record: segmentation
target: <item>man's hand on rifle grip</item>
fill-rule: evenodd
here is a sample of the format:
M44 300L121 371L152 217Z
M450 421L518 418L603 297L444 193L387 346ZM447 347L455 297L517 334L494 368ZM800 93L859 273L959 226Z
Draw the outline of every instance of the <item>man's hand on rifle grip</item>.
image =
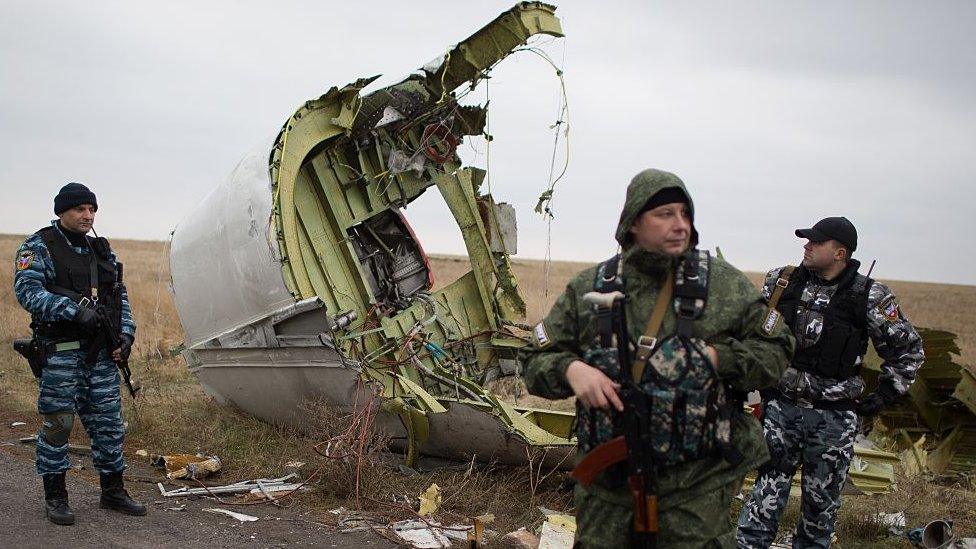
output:
M619 412L624 412L624 406L617 392L621 388L620 384L613 381L601 371L579 360L575 360L569 364L566 370L566 377L574 393L584 406L590 408L609 409L611 405Z
M113 361L120 362L129 358L134 339L129 334L123 333L121 337L122 341L120 348L113 350L112 355Z

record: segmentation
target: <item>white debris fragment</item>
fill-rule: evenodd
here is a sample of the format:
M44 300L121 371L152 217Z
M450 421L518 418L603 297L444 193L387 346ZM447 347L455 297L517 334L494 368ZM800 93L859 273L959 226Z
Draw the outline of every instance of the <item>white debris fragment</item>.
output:
M16 422L11 423L11 427L15 427L27 425L26 424L25 422L18 421Z
M428 528L423 529L395 530L396 535L412 547L419 549L449 549L452 545L450 541L440 530Z
M209 508L201 510L208 512L227 515L241 522L246 522L259 521L258 517L256 517L224 509L214 508Z
M876 520L880 526L899 528L904 529L906 526L906 517L904 513L905 512L889 513L880 512L875 515Z
M445 528L442 532L447 538L464 542L464 541L468 541L469 533L473 530L474 526L469 526L457 524L445 527Z
M542 526L538 549L570 549L573 545L574 540L575 528L571 529L554 523L548 519Z

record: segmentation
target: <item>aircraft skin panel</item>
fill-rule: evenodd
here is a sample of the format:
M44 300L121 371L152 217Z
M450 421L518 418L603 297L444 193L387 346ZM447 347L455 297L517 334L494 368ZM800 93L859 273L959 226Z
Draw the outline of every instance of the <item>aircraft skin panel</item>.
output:
M173 231L170 244L170 264L173 298L184 331L185 345L191 347L207 341L228 330L261 317L268 311L276 310L295 301L282 276L280 253L271 222L272 192L267 165L267 154L273 140L268 139L246 156L225 179L182 220Z

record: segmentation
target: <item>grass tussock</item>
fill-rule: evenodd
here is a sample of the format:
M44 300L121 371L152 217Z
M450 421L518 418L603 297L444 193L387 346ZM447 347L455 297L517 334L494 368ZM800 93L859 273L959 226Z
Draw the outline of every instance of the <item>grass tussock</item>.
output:
M216 482L282 475L289 461L306 462L300 473L307 479L315 472L311 491L294 499L319 511L321 520L335 520L324 510L342 506L393 519L413 518L419 495L434 482L442 488L443 501L437 518L448 522L491 512L497 517L491 528L505 533L521 526L537 526L542 519L538 506L570 511L572 498L564 473L538 470L541 455L530 455L526 466L509 467L492 464L467 464L456 468L411 473L396 466L402 461L385 453L387 440L374 433L358 438L361 417L340 415L321 403L310 403L302 412L307 420L302 432L266 424L207 396L181 359L169 354L183 339L179 320L169 292L168 250L164 243L117 240L112 245L125 265L126 280L138 332L130 366L144 387L137 406L127 396L123 399L129 427L126 449L130 461L138 448L154 454L203 452L220 456L224 466ZM906 511L909 527L937 518L953 518L959 534L976 535L976 496L968 486L945 486L919 479L901 479L895 492L877 497L846 497L837 527L842 546L894 546L873 517L879 512ZM959 333L963 363L972 363L976 355L976 326L964 315L976 308L976 287L891 281L907 316L918 324ZM32 413L36 409L37 385L23 360L11 350L10 341L29 334L29 318L16 301L12 288L13 268L0 269L0 406L4 411ZM512 265L527 303L527 323L534 323L543 317L571 277L588 264L515 260ZM528 406L573 410L573 399L553 402L528 395L521 380L498 380L491 388L511 401ZM437 289L448 284L470 268L465 259L436 255L432 259ZM0 255L11 258L24 237L0 235ZM788 508L782 521L784 534L795 525L799 513L795 503ZM339 441L332 456L353 452L343 460L321 456L324 441ZM83 431L77 428L72 437L83 441ZM749 274L757 284L762 275Z

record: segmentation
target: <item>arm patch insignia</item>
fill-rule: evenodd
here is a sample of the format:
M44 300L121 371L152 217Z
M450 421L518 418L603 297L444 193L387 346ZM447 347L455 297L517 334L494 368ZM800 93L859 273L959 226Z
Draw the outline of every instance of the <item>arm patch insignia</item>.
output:
M30 250L24 250L19 253L17 258L16 265L16 269L19 271L25 270L29 268L34 258L34 251Z
M772 335L773 331L782 315L775 309L769 309L767 316L765 318L762 328L762 330L767 336Z
M546 330L543 322L539 322L534 328L532 333L533 335L533 341L537 349L544 349L551 345L552 342Z
M899 307L894 295L889 295L883 299L881 303L878 306L879 313L886 319L893 322L899 319Z

